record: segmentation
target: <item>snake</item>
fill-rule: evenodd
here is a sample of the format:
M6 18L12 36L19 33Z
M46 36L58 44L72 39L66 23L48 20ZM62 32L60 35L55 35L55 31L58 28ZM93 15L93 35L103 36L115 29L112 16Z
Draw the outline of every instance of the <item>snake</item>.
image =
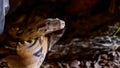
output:
M63 36L65 29L65 22L62 20L58 18L52 18L42 19L41 17L37 16L32 17L26 20L26 16L22 15L19 18L12 23L10 23L6 28L5 36L6 34L6 36L1 45L3 45L0 48L0 57L1 55L0 62L0 68L39 68L42 64L45 58L48 51L51 50L52 46Z

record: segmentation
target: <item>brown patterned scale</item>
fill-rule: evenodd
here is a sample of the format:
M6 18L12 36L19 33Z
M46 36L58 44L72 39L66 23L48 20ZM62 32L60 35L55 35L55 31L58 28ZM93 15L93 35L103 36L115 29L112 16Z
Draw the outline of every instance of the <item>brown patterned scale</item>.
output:
M7 33L8 33L9 37L10 35L12 39L16 40L18 41L12 41L9 39L7 40L8 45L4 45L3 50L5 49L11 51L12 52L7 52L10 53L5 57L0 60L0 62L6 62L9 68L38 68L40 67L42 63L45 58L47 52L56 41L63 35L63 31L65 26L65 22L64 21L57 18L56 19L48 18L50 19L45 19L45 21L41 21L39 22L38 18L36 22L38 23L31 24L26 26L21 27L20 25L16 24L13 25L8 27L9 28ZM63 30L58 34L53 34L51 33L59 30ZM12 51L15 51L15 53L11 53L13 52ZM5 52L1 53L4 54L4 53ZM19 21L20 23L20 20Z

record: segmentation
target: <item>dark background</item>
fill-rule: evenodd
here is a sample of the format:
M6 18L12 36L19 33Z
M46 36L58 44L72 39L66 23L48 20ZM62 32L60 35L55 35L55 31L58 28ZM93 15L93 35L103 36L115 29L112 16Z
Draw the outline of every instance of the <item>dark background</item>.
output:
M100 35L100 33L96 31L102 29L103 32L107 30L106 26L114 24L115 22L119 22L120 20L120 1L118 0L10 0L10 10L7 16L6 17L6 23L9 23L9 19L13 20L17 17L22 14L31 15L33 13L34 15L38 15L42 17L43 18L59 18L65 21L66 23L66 30L64 35L61 39L62 42L64 40L63 44L64 43L68 43L72 40L71 39L76 37L81 38L87 38L93 36Z
M69 68L68 64L72 66L71 62L78 60L78 62L81 62L81 68L87 68L85 67L86 63L86 60L89 61L94 62L92 63L91 64L92 67L95 61L96 62L99 56L104 55L108 55L107 59L108 58L111 57L110 62L114 63L114 59L116 58L120 58L119 56L117 57L113 57L114 56L110 54L114 52L115 51L108 50L108 51L103 48L104 49L100 49L90 48L91 46L90 44L86 44L86 40L89 42L90 39L93 38L100 36L108 36L113 35L115 31L114 29L110 30L109 30L108 26L114 26L116 23L120 25L120 0L10 0L10 9L6 17L6 25L8 25L15 22L15 19L18 19L20 15L24 15L28 16L29 19L31 15L36 15L41 17L45 19L48 18L59 18L65 21L66 23L65 31L63 36L58 43L59 44L65 44L63 45L57 45L53 47L53 51L49 52L46 58L44 63L42 64L46 66L46 68L68 68ZM89 46L88 48L84 48L81 46L82 44L85 46ZM72 64L78 66L80 65L76 63L75 63ZM75 38L79 38L79 40L76 40L74 41ZM82 43L78 44L80 43L78 42L84 42ZM64 52L67 54L62 54ZM110 64L110 68L111 66L113 64ZM47 65L51 65L48 67L47 66ZM118 67L114 67L112 68L116 68ZM106 42L106 43L110 44L107 42ZM62 67L59 66L63 65L62 66ZM120 33L118 33L119 34L120 36ZM118 49L119 50L120 52L120 49ZM107 61L108 62L109 58ZM119 63L119 60L118 61ZM67 67L64 67L65 66Z

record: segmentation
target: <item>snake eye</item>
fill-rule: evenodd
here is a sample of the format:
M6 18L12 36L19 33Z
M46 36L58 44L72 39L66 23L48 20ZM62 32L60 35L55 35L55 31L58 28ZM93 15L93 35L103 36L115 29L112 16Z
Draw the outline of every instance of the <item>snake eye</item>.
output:
M12 31L18 31L20 29L16 26L12 26L8 29L12 29Z
M20 28L17 27L13 29L17 30L16 31L18 31Z

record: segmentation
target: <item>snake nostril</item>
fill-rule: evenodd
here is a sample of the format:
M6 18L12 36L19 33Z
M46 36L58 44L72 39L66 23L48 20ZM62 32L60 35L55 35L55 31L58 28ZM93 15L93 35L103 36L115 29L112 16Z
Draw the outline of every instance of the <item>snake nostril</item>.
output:
M46 31L47 31L47 29L43 30Z
M50 25L50 21L46 23L48 24L49 25Z

